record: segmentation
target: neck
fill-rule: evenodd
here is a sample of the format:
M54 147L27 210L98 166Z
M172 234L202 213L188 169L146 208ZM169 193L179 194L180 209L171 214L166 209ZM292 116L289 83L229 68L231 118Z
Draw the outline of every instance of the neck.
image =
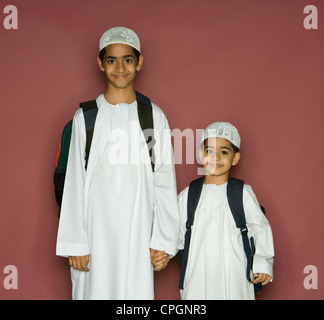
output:
M129 104L135 101L136 99L136 94L134 88L135 87L124 88L120 88L108 87L107 90L104 95L105 98L110 104L115 105L119 103L125 103Z
M204 184L212 184L221 185L227 182L228 180L229 175L216 176L212 175L205 175Z

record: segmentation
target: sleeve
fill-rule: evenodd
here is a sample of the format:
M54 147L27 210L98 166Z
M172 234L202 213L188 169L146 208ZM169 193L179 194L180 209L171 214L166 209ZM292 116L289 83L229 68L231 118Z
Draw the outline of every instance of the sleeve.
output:
M188 190L189 188L187 187L179 194L178 199L178 205L180 217L180 227L179 231L178 250L182 250L184 249L185 235L186 231L187 211L187 206Z
M179 215L177 201L177 192L175 172L173 152L171 141L171 134L167 120L163 112L154 105L153 114L156 112L154 119L154 137L156 142L154 147L155 159L154 186L155 184L154 197L154 217L152 233L150 247L160 251L164 250L173 257L176 254L178 241L179 227Z
M85 161L85 127L83 114L80 108L76 113L73 120L71 140L68 160L66 174L61 210L61 214L59 223L56 248L56 254L60 256L79 256L89 254L89 250L87 234L86 230L84 228L84 203L85 167L84 169Z
M266 217L263 213L261 209L258 201L251 187L252 186L244 185L243 198L246 217L248 231L250 236L254 238L255 249L256 249L253 261L253 273L264 273L269 275L273 277L274 246L273 239L272 230L269 222Z

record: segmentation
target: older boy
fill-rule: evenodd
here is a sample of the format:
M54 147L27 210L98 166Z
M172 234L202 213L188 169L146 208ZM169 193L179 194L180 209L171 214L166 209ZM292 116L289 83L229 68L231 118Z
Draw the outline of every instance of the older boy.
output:
M202 148L199 155L206 173L200 199L195 214L190 243L189 254L181 296L182 299L254 299L254 283L260 283L266 285L272 277L272 271L274 251L271 227L261 210L256 197L250 186L244 184L243 195L243 201L249 237L254 237L256 248L253 265L253 283L248 281L246 277L246 259L240 231L236 226L227 201L226 189L231 167L236 165L240 159L240 137L236 128L229 123L221 122L216 122L207 127L202 138ZM178 200L180 211L180 235L178 247L181 251L184 247L184 236L186 231L188 186L180 193Z
M69 257L73 290L73 299L153 299L153 270L151 259L155 252L163 251L174 256L176 250L179 222L177 209L176 186L172 148L168 123L162 110L153 104L155 167L153 173L149 156L148 148L139 122L134 84L136 74L143 66L143 57L140 53L140 42L134 31L121 27L116 27L105 32L99 42L98 66L107 78L107 91L96 99L98 111L87 169L85 171L85 124L81 109L77 111L73 120L71 143L62 203L57 243L57 255ZM165 253L159 264L155 263L155 268L159 271L167 262L167 257Z

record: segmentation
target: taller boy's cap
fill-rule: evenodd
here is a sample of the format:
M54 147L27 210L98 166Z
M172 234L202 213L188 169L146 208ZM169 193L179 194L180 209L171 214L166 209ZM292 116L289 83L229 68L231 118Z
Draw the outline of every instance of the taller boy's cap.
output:
M99 51L100 51L108 45L117 43L126 44L134 48L139 52L140 52L140 42L139 38L136 33L132 30L124 27L115 27L106 31L102 36L99 42Z
M227 122L217 122L210 124L204 131L204 132L202 136L201 143L203 143L205 139L209 138L220 137L228 140L234 145L238 148L240 148L241 139L238 131L233 125Z

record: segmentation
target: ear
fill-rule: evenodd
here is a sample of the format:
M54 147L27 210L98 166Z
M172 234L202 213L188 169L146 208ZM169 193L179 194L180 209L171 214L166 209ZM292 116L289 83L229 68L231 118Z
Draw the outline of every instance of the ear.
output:
M232 166L234 166L239 162L240 158L240 153L238 152L235 153L232 163Z
M136 71L140 71L143 65L144 58L143 55L140 55L139 57L138 64L136 66Z
M100 59L98 55L97 60L97 62L100 70L103 71L104 71L104 68L103 68L101 59Z

